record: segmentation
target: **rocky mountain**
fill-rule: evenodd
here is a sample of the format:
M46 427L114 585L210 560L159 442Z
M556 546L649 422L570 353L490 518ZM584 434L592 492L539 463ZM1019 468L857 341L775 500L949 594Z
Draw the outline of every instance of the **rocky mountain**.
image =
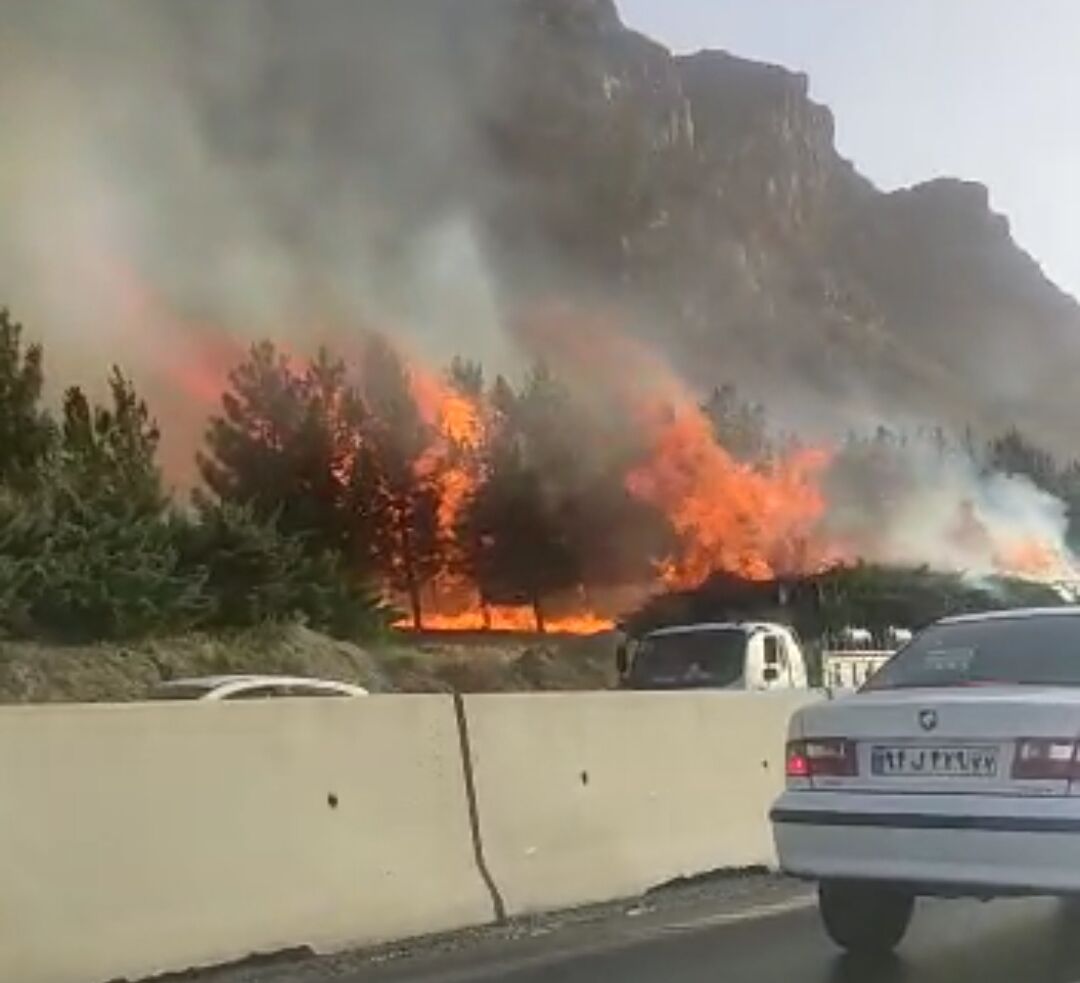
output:
M485 124L493 157L514 188L490 218L501 256L535 256L521 244L545 250L550 267L588 291L610 290L637 314L638 330L665 347L685 373L703 385L730 378L805 423L809 415L827 423L873 418L996 427L1017 423L1057 448L1080 449L1072 431L1071 375L1080 364L1080 307L1045 278L1035 262L1012 240L1007 219L992 212L983 185L944 178L888 194L879 191L836 152L832 113L809 98L805 75L710 50L682 58L623 26L611 0L517 0L517 20L495 72L500 99Z

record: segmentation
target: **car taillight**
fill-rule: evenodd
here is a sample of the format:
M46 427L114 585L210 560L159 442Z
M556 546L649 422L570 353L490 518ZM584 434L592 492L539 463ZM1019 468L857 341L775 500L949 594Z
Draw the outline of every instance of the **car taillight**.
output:
M851 777L857 775L858 770L856 748L854 742L842 739L820 738L790 741L787 746L786 763L786 773L789 778L836 777Z
M1012 778L1022 780L1080 780L1080 761L1078 757L1080 746L1075 740L1064 738L1025 738L1017 741L1012 770Z
M786 774L788 778L810 778L810 765L804 749L804 741L788 742L786 756Z

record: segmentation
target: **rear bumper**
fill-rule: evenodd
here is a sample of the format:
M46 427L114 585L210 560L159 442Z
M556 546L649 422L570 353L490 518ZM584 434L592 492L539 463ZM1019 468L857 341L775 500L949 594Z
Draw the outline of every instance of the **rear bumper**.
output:
M910 884L927 893L1003 894L1007 893L1080 894L1080 798L929 795L891 795L804 791L785 792L770 813L781 870L790 874L813 879L863 879Z

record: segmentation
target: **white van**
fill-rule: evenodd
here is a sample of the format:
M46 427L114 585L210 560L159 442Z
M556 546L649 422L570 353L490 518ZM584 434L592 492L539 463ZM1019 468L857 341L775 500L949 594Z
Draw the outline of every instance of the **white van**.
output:
M620 686L631 689L665 689L710 688L755 691L808 688L807 663L801 646L791 627L767 622L704 622L658 629L647 634L634 644L621 647L619 660Z

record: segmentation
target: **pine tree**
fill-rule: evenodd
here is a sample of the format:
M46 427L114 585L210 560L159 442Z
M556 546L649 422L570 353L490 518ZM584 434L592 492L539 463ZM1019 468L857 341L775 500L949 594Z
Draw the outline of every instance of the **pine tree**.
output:
M8 631L74 641L131 638L150 633L179 630L197 623L205 608L201 574L178 570L176 549L156 461L158 430L146 407L124 375L115 370L110 380L110 402L103 406L92 405L78 388L67 391L59 444L36 493L10 499L0 513L0 588L11 600L5 626Z
M132 383L115 366L109 379L110 403L105 406L92 406L80 388L72 387L65 394L59 451L60 473L70 492L85 499L91 499L127 514L159 515L166 506L162 477L156 461L160 432L145 402L137 396Z
M483 481L464 511L457 538L467 545L466 567L477 584L482 598L489 603L527 603L533 608L538 631L545 630L544 602L552 594L572 588L581 583L582 565L579 546L574 540L575 529L580 529L580 488L575 477L581 472L573 443L566 435L578 431L566 391L543 364L536 365L517 394L502 378L496 380L490 399L494 417L488 443Z
M315 551L330 550L342 558L356 575L369 571L372 557L371 528L374 518L372 461L363 437L367 416L359 394L349 381L344 363L323 350L303 371L297 369L267 341L252 348L247 360L230 374L230 389L223 397L221 415L212 419L207 434L207 451L199 456L200 469L209 489L219 502L250 508L257 518L274 521L285 534L301 536Z
M23 346L22 326L14 321L6 308L0 308L0 486L25 490L34 484L37 470L52 449L55 436L55 426L50 416L40 405L44 383L43 353L40 345Z
M249 507L203 502L196 520L176 523L182 568L202 574L209 605L202 624L215 628L235 628L300 618L314 629L349 638L367 637L381 629L384 620L381 604L367 585L351 576L336 556L327 551L313 554L300 537L283 534L275 522L259 519Z
M765 409L761 404L748 402L742 399L734 385L727 384L714 389L703 405L703 410L711 423L717 442L735 458L752 464L766 461L772 452Z
M532 606L538 631L545 631L544 600L550 593L572 587L580 581L578 555L568 537L568 524L563 516L545 500L537 472L524 464L519 448L512 442L495 455L489 476L470 504L463 523L463 531L477 546L472 557L472 573L485 599L499 603L526 603Z
M364 437L377 476L372 482L375 495L372 526L378 568L389 585L407 597L414 627L423 627L422 589L444 566L444 544L438 516L440 496L434 477L421 466L425 451L430 447L435 437L421 416L404 363L393 348L381 337L371 336L365 349L363 365L363 398L370 415Z

